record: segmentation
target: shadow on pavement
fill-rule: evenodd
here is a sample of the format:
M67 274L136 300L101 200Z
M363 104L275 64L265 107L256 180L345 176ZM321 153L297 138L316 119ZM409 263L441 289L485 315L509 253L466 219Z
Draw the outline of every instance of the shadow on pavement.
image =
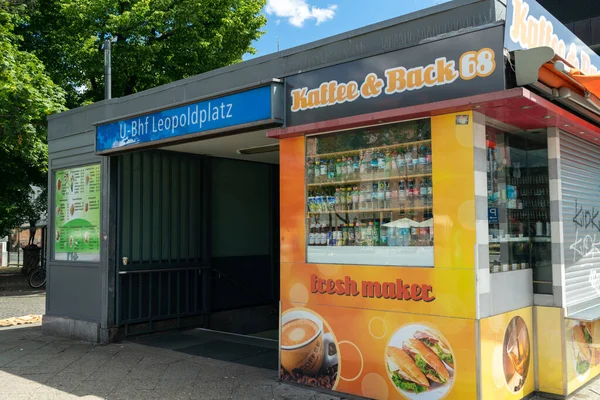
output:
M0 329L0 398L15 399L48 398L65 399L90 396L86 398L131 399L302 399L316 400L339 399L335 396L277 382L276 373L272 368L272 355L276 348L276 344L261 341L247 342L247 338L223 337L212 332L198 331L174 332L137 338L133 340L106 346L42 335L40 326Z

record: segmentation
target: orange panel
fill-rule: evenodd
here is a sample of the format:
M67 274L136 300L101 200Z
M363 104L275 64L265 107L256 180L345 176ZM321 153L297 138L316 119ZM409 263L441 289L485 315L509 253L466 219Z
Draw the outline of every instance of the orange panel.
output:
M281 262L306 262L306 253L305 212L305 170L304 166L305 146L305 137L299 137L280 140L280 228Z

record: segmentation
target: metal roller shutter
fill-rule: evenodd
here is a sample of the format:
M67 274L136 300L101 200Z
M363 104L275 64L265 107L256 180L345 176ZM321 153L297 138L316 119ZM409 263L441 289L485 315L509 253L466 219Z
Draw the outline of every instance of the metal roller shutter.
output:
M566 298L567 307L585 303L585 307L600 304L600 287L593 288L591 277L597 274L600 281L600 147L594 145L589 142L568 134L561 133L560 139L562 195L562 206L564 237L563 246L564 250Z

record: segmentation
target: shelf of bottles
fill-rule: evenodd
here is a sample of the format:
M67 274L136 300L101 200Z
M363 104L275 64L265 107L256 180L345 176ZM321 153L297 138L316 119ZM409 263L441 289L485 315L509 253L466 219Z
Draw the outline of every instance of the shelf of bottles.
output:
M539 166L529 165L527 151L512 148L507 145L500 149L490 146L488 140L487 159L488 208L495 211L495 218L489 220L489 238L490 272L495 273L543 267L551 264L550 237L551 233L548 173L547 166ZM510 154L514 159L526 160L521 163L516 161L509 164L505 154Z
M368 147L320 154L308 154L306 159L308 248L332 248L349 247L380 248L433 247L433 198L431 140L427 138L420 139L401 142L397 144ZM397 260L399 266L403 260Z

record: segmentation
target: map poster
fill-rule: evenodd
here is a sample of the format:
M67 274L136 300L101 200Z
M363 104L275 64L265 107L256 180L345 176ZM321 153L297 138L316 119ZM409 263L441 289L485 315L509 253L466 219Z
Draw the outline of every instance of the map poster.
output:
M56 171L54 182L55 188L55 230L54 234L55 246L55 260L83 261L99 261L100 245L100 197L101 193L100 170L100 164L95 164Z

